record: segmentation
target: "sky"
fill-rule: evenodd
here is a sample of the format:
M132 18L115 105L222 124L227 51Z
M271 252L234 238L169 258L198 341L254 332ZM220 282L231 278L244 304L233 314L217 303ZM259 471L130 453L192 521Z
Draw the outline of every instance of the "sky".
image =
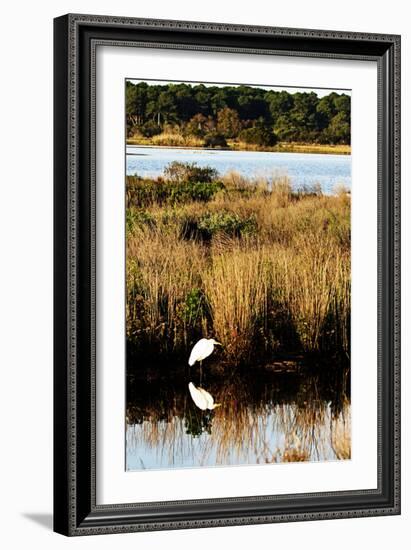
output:
M128 78L127 80L134 83L145 82L149 85L161 85L186 83L194 86L202 83L205 87L212 86L222 87L227 86L234 86L245 85L269 90L282 91L286 91L290 93L304 92L308 93L313 92L320 98L331 93L332 92L343 93L347 95L351 95L351 90L341 89L314 88L302 87L293 87L282 85L274 86L261 85L253 83L212 83L189 81L177 81L142 79L136 79Z

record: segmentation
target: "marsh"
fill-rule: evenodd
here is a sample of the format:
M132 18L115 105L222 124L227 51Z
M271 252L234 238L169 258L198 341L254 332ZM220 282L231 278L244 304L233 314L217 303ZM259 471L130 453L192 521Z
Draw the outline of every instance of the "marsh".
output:
M266 87L183 84L128 81L126 87L126 220L126 350L127 354L126 469L137 470L267 464L350 459L351 453L350 377L351 285L351 199L350 96L344 93L293 92ZM198 356L200 343L219 342Z

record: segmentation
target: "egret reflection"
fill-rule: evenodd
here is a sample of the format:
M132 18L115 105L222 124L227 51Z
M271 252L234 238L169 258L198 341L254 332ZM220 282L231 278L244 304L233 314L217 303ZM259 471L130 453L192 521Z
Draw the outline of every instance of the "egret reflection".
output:
M204 411L208 409L212 410L222 405L219 403L214 403L214 399L211 394L204 389L199 387L195 387L191 381L188 386L190 394L194 402L198 408Z

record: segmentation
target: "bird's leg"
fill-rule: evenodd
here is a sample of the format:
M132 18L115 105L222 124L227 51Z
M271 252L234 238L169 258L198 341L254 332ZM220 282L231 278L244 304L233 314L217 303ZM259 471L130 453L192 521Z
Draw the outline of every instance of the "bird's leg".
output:
M200 361L200 386L202 383L202 361Z

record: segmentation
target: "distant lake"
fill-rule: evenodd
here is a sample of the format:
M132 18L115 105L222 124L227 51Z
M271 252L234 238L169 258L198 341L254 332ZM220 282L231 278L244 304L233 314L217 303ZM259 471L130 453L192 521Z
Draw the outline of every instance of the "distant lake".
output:
M229 171L234 170L247 177L262 176L270 177L287 175L290 179L293 187L309 186L320 183L324 193L332 193L337 184L343 184L351 190L351 155L295 153L214 150L210 149L185 149L162 147L147 147L128 145L126 149L126 163L127 175L138 175L144 177L156 177L162 174L166 166L173 161L196 163L200 166L210 166L214 168L222 175Z

